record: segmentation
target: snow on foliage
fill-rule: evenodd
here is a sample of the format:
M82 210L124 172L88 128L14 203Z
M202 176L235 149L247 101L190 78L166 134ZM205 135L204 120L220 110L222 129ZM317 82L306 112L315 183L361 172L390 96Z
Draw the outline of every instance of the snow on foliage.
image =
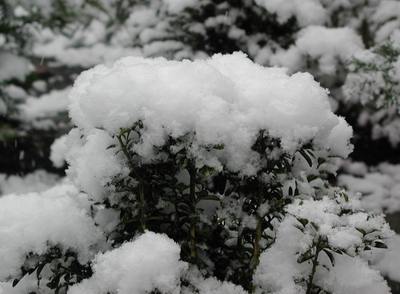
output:
M19 105L19 110L23 119L26 123L30 122L32 124L37 128L56 128L56 120L54 119L58 114L66 111L68 103L68 95L70 88L57 91L53 91L47 94L43 95L39 97L28 97L23 103Z
M93 221L88 214L88 204L86 198L79 196L75 187L69 184L63 184L40 193L16 194L11 194L0 197L0 281L5 282L12 278L19 278L21 270L28 269L40 260L39 256L44 254L52 247L59 247L62 253L68 250L76 252L80 262L85 263L89 261L94 254L90 248L102 240L102 234L95 226Z
M383 42L389 38L399 30L400 26L400 4L398 1L388 0L378 1L379 3L372 17L373 21L377 24L377 30L375 38L376 42Z
M348 201L344 198L339 198L335 200L324 198L320 200L299 200L287 207L288 214L279 226L277 233L277 239L270 249L261 255L260 264L255 274L255 283L261 287L260 291L266 289L274 293L310 293L310 291L324 290L333 293L389 293L388 287L378 272L370 269L366 261L354 256L374 242L381 242L381 238L387 238L391 233L382 216L370 218L365 212L361 211L359 203L355 200Z
M362 126L370 125L372 129L372 139L378 139L383 137L388 139L393 146L397 146L400 142L400 109L399 105L400 85L400 38L385 43L375 48L355 54L353 62L350 66L350 72L347 76L343 89L344 95L348 102L361 108L358 115L358 119L357 123Z
M327 16L326 11L322 5L318 0L276 0L256 0L256 3L264 7L269 11L277 14L279 23L283 23L287 22L290 18L294 16L297 20L300 26L306 26L312 24L323 24L326 20Z
M400 166L387 163L382 163L375 167L368 168L366 165L360 162L356 163L347 162L344 166L344 171L338 178L338 184L346 189L351 195L361 194L361 201L365 209L369 211L391 213L400 212Z
M196 1L194 0L163 0L167 6L168 7L168 11L172 13L178 13L185 9L186 8L195 6Z
M164 58L148 59L136 57L124 58L109 66L100 65L80 75L70 93L70 115L76 127L65 137L54 145L52 158L59 163L65 158L68 164L67 175L90 198L92 215L113 249L96 257L92 265L93 275L70 289L70 293L142 293L156 291L163 293L244 293L253 289L275 293L283 286L304 291L308 289L344 292L371 289L377 293L388 293L388 288L382 278L361 259L361 253L374 247L384 247L384 241L391 233L381 215L370 215L360 209L359 203L329 184L328 177L336 173L338 157L346 157L353 148L349 143L352 131L345 121L332 113L328 100L328 93L308 74L287 74L284 69L263 67L252 63L242 52L229 55L216 55L209 59L193 61L168 61ZM354 283L337 283L344 267L352 262L352 271L363 273L353 276ZM264 267L267 258L277 258L276 267ZM277 275L286 282L280 286Z
M378 270L384 275L388 277L394 281L400 281L400 274L398 270L398 265L400 262L400 235L395 235L387 241L388 249L380 254L376 254L373 258L374 267Z
M321 26L309 26L299 32L295 44L287 50L282 50L271 57L272 63L285 66L293 70L298 70L306 67L305 57L318 62L318 72L322 74L334 74L340 64L345 65L355 53L363 49L363 44L361 38L357 35L355 31L350 28L329 28Z
M356 174L339 176L338 184L351 190L348 194L332 185L338 166L338 157L345 157L353 150L349 140L353 132L344 119L334 114L327 100L342 113L344 103L357 110L359 124L371 129L372 138L388 138L394 148L398 145L397 75L398 71L397 48L382 43L399 37L399 2L390 0L264 0L222 1L164 0L138 1L101 0L49 1L7 0L0 4L0 88L1 140L8 149L17 147L21 137L28 142L55 137L72 126L66 121L67 93L78 72L100 63L105 63L81 74L71 92L69 110L75 128L53 144L51 158L55 166L62 167L67 162L67 175L76 187L63 183L47 191L47 187L59 179L38 172L22 177L0 175L1 190L6 195L0 196L0 209L12 210L0 218L0 272L0 293L10 294L43 293L239 293L390 293L378 271L392 279L400 279L391 261L398 261L398 236L392 236L380 212L397 212L397 165L382 164L374 168L361 167ZM215 53L231 53L242 50L259 64L285 66L287 70L256 65L240 53L211 56ZM24 167L31 157L21 151L19 164ZM159 58L128 57L113 63L118 58L129 55ZM196 61L168 61L164 58L179 60L202 58ZM288 74L300 70L308 73ZM38 183L27 188L36 178ZM359 202L357 191L363 194ZM24 233L16 236L15 229Z
M70 166L66 172L71 179L75 179L78 187L89 194L94 199L102 200L108 193L105 187L112 177L119 174L126 175L126 169L121 163L115 155L115 151L109 148L114 142L111 136L106 132L101 130L95 129L87 135L85 142L81 145L74 145L79 139L80 134L77 129L73 129L69 134L66 144L68 149L66 158ZM65 148L53 149L53 151L66 152ZM63 153L59 154L55 152L52 156L63 156Z
M116 292L120 294L130 294L149 293L153 290L157 290L161 293L179 293L180 289L180 278L183 273L188 267L187 263L180 261L180 246L164 235L147 232L130 242L125 243L120 247L100 255L96 256L93 267L94 273L92 277L71 288L67 294L106 294L112 292Z

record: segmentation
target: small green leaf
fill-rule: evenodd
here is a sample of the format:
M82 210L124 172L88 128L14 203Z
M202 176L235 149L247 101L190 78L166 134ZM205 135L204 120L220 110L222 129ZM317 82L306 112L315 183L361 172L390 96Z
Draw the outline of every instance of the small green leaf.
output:
M297 219L303 226L304 227L310 222L306 219L302 218L297 218Z
M14 287L18 284L20 280L18 279L14 279L12 283L12 287Z
M377 240L373 243L373 247L378 248L382 248L386 249L388 248L386 244L383 242L379 240Z
M334 257L332 252L325 248L325 249L322 250L326 253L326 254L330 260L330 261L333 267L335 264L335 262Z
M308 154L302 149L300 150L299 151L299 152L307 162L310 167L312 167L312 160L309 155L310 154Z

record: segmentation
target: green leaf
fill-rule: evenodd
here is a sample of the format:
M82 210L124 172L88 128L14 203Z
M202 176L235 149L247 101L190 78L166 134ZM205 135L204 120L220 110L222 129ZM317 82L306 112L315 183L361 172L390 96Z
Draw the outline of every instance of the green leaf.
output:
M299 152L307 162L310 167L312 167L312 160L308 154L302 149L300 150L299 151Z
M323 250L330 260L330 261L333 267L335 264L335 260L332 252L325 248L324 250L323 248Z
M376 242L375 240L372 246L376 248L382 248L386 249L388 248L386 244L380 240L376 240Z
M217 201L221 201L221 200L218 196L209 194L210 195L205 195L200 197L199 200L208 200Z
M367 234L365 230L358 228L355 229L358 231L364 236Z
M20 279L14 279L12 283L12 287L14 287L19 283Z
M310 222L306 219L302 218L297 218L297 219L303 226L304 227Z

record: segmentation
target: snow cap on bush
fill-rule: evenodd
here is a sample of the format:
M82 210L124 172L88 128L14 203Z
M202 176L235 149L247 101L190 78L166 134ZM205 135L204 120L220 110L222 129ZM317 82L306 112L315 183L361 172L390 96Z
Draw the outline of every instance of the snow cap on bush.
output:
M124 244L118 248L96 257L94 264L94 276L71 288L68 294L92 294L109 293L128 294L140 294L149 293L153 290L158 290L162 293L179 293L180 283L180 277L187 268L187 263L180 261L180 246L165 235L150 232L146 232L135 240Z
M329 150L330 155L346 157L351 150L349 139L352 133L351 129L343 120L332 113L328 101L328 94L308 73L298 73L291 76L287 75L284 69L263 67L255 64L242 53L236 53L229 55L215 55L210 59L193 61L185 60L181 62L167 60L163 58L151 59L132 57L121 59L110 67L100 65L80 75L71 91L70 117L86 136L94 128L100 128L113 135L123 128L129 128L140 119L143 123L145 130L140 143L134 148L144 158L151 160L153 146L160 146L164 144L167 136L178 137L193 131L196 145L221 144L225 147L217 156L218 162L209 165L216 167L224 162L231 171L240 171L245 174L254 174L257 169L258 158L251 148L259 131L266 130L269 135L280 140L282 149L288 153L294 153L299 146L311 141L319 149ZM191 146L195 153L196 146Z

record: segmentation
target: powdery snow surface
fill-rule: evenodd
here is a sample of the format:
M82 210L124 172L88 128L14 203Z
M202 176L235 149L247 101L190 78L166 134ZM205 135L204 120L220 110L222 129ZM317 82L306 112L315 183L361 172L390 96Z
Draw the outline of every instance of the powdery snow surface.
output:
M253 63L243 53L235 53L231 55L216 55L206 60L176 62L161 58L149 59L132 57L121 59L110 67L101 65L83 73L78 78L71 92L70 116L75 124L88 136L94 128L100 128L111 134L117 134L120 128L128 128L141 119L146 127L142 143L135 146L137 152L145 158L151 158L153 146L163 145L167 135L177 137L192 131L196 133L196 143L200 146L206 144L223 144L226 148L218 154L218 159L227 163L229 169L249 174L254 173L257 168L257 158L251 148L259 130L264 129L272 136L281 139L283 149L290 154L300 145L312 140L317 148L328 149L332 155L346 157L352 149L348 141L353 131L344 120L332 113L329 105L327 91L319 86L308 73L300 73L288 76L283 69L262 67ZM219 163L214 163L210 164L218 167Z
M51 246L60 246L63 250L71 249L77 252L80 260L86 262L93 256L89 247L101 241L102 235L95 226L93 221L87 213L88 205L84 197L80 197L75 187L66 183L40 193L31 193L19 195L11 194L0 197L0 282L4 282L18 273L25 260L26 253L43 254Z
M192 269L186 276L191 282L192 284L197 290L199 294L248 294L241 286L233 284L233 283L225 281L220 281L213 277L211 277L204 279L198 271ZM183 289L182 293L187 294L191 294L194 292L186 289Z
M108 293L129 294L136 294L149 293L155 289L162 293L180 293L189 294L193 293L193 288L185 288L181 284L181 278L190 281L191 285L196 288L196 293L203 294L246 294L242 287L225 281L220 281L212 277L208 278L204 278L196 268L189 268L189 264L180 260L180 246L165 235L148 231L133 240L124 244L120 247L99 255L95 257L93 265L94 273L92 277L78 284L71 287L67 294L104 294Z
M74 179L79 188L86 192L93 198L99 200L106 196L108 192L106 186L112 177L119 174L128 176L129 171L121 162L115 154L115 149L109 148L114 142L111 136L105 131L97 129L92 130L85 139L82 145L79 144L80 135L78 129L73 129L69 134L65 142L57 142L58 146L54 145L52 157L57 162L61 161L65 150L68 150L66 157L67 161L70 165L66 172L70 179Z
M94 275L90 278L72 287L67 294L106 294L110 292L121 294L132 294L149 293L156 288L162 293L179 293L180 285L180 277L187 268L188 264L184 262L180 261L180 246L165 235L147 232L132 241L124 244L120 247L96 257L93 265Z

